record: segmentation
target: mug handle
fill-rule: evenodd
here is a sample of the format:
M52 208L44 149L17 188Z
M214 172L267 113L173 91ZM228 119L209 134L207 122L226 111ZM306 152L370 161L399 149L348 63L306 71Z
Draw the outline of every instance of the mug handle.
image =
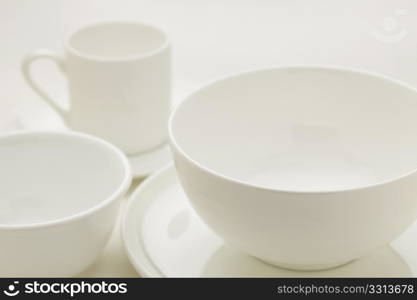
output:
M57 64L59 70L63 73L65 73L65 66L64 59L59 55L49 50L45 49L38 49L28 54L23 60L21 67L22 72L23 76L28 84L51 108L61 116L65 123L69 122L68 121L68 117L69 112L58 105L33 79L30 70L32 63L39 59L49 59L53 61Z

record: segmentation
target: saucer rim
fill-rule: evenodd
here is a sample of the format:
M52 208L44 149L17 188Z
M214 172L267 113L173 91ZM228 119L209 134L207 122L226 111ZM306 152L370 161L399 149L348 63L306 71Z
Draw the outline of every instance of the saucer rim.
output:
M157 171L143 181L132 193L129 198L121 220L121 234L126 253L133 267L142 277L153 278L163 278L167 277L163 273L152 261L147 252L141 237L137 237L137 239L132 240L132 231L142 230L142 225L140 222L143 218L146 209L142 208L153 199L146 199L141 196L157 181L161 180L162 176L166 175L175 170L173 162ZM137 223L135 227L129 226L132 220ZM140 251L133 251L132 248L136 248Z
M163 168L168 164L171 164L172 160L170 156L171 152L170 147L168 141L166 141L156 147L144 152L141 152L133 154L125 154L130 164L131 168L132 178L139 179L147 177L159 170ZM159 152L166 152L165 154L166 156L164 160L158 161L159 163L153 167L149 168L148 170L136 171L135 165L132 161L138 159L147 155L152 155ZM142 161L138 164L142 165Z

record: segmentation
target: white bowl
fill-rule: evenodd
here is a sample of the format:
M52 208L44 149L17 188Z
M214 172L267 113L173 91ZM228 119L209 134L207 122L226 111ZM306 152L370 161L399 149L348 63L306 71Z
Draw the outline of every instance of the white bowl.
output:
M417 216L417 94L415 89L394 80L363 72L333 67L299 67L265 69L243 73L216 81L194 92L172 112L170 123L170 138L179 178L196 211L214 231L232 245L267 262L287 268L305 270L330 268L346 263L390 242L411 224Z
M0 276L50 277L75 275L92 264L106 243L113 229L117 215L121 198L130 185L131 179L128 161L122 152L109 143L95 137L78 133L23 132L0 135Z

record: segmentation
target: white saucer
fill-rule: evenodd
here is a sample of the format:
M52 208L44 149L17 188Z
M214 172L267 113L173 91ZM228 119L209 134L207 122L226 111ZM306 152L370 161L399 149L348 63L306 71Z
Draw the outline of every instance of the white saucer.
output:
M39 100L33 103L27 103L19 109L18 114L19 129L48 130L68 130L68 127L63 124L62 120L43 103ZM131 164L133 178L142 178L161 168L171 161L171 155L169 147L166 143L161 146L146 152L139 153L135 155L128 155L128 158ZM175 80L173 84L174 90L172 100L172 105L174 106L181 102L186 95L194 88L195 84L184 80ZM65 97L57 97L57 99L62 99Z
M391 245L380 249L368 256L338 268L319 272L302 272L280 269L264 263L237 250L229 247L206 226L195 213L189 203L179 183L174 166L168 166L143 182L133 193L129 201L122 225L122 234L129 258L136 270L144 277L408 277L417 276L417 223Z
M138 155L129 155L127 156L131 165L132 175L135 178L139 178L144 177L166 165L172 160L169 146L166 142L165 144L150 151L137 154Z

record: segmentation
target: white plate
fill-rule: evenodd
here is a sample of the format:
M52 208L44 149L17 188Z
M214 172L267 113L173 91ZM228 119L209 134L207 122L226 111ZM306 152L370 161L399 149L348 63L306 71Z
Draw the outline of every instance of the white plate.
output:
M19 129L50 130L68 130L68 129L59 117L54 113L40 101L33 103L27 103L19 108L17 117L19 125ZM139 178L147 176L154 171L159 169L171 161L171 155L168 144L165 144L156 148L146 152L139 153L136 155L129 155L128 158L131 164L133 178ZM176 80L173 85L174 87L173 106L177 105L192 89L195 85L188 81L180 80ZM57 97L59 100L65 97Z
M136 270L144 277L408 277L417 276L417 223L413 226L390 246L383 247L368 256L338 268L319 272L300 272L280 269L264 263L224 244L198 217L190 205L180 185L173 166L168 166L143 182L131 196L122 224L122 234L129 258Z

